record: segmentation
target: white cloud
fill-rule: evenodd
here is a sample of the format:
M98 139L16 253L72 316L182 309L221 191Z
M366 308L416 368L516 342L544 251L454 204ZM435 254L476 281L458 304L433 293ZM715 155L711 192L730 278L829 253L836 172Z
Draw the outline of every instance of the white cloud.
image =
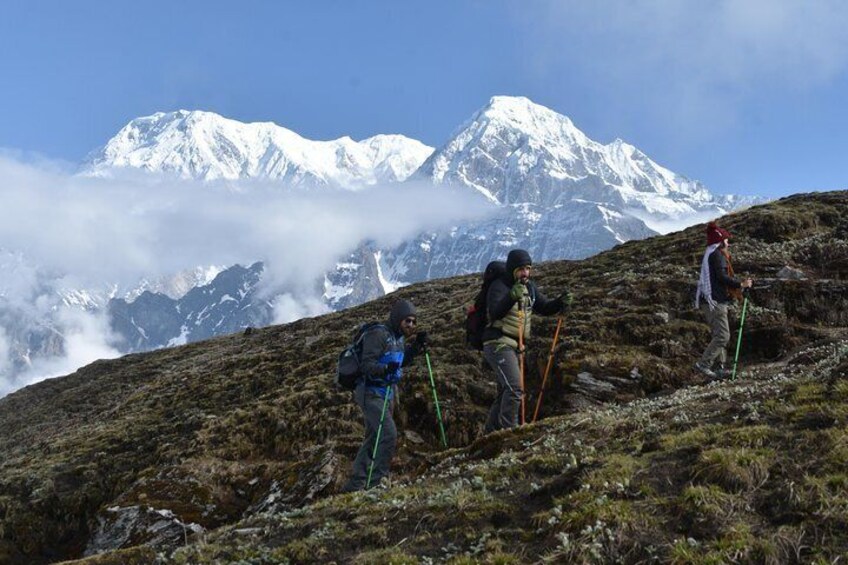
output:
M11 368L10 351L10 347L5 328L0 325L0 376L10 372ZM3 381L0 379L0 396L4 395L3 385Z
M57 311L56 324L62 328L64 351L56 355L33 359L31 366L21 373L15 374L11 372L10 349L4 328L0 327L0 397L20 388L42 380L71 373L80 367L99 359L108 359L120 356L120 352L113 347L114 337L110 329L105 313L95 314L65 307Z
M102 288L111 283L129 289L143 277L167 276L195 266L245 264L262 259L266 266L262 281L272 296L284 289L287 293L274 303L277 322L324 313L315 282L341 258L366 239L382 246L394 245L422 231L437 229L486 214L492 209L475 196L428 185L379 186L355 192L336 190L292 191L269 182L221 183L214 184L137 174L110 180L69 175L60 168L36 165L0 154L0 267L7 267L0 276L0 322L19 328L20 323L45 326L45 319L65 336L65 355L35 363L26 376L26 382L72 370L93 359L117 355L103 319L86 315L78 319L62 311L54 288ZM10 334L4 331L0 360L0 379L10 370Z
M290 285L312 280L334 264L338 257L367 238L385 246L397 243L423 230L444 226L488 212L474 196L431 186L380 186L357 192L338 190L291 191L274 184L261 182L212 184L146 175L110 180L56 174L0 156L0 178L3 202L0 212L0 241L7 250L22 251L31 263L70 275L84 285L108 281L132 285L140 278L171 274L196 265L228 265L264 259L276 283Z
M274 301L273 306L274 317L273 324L281 324L291 322L303 318L316 316L330 312L330 310L323 302L316 298L311 296L298 298L289 293L285 293L278 296Z

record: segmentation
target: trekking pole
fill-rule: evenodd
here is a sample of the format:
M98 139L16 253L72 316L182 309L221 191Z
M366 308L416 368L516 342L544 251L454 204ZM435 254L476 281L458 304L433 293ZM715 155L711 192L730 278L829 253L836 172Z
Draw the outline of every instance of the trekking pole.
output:
M373 453L366 484L366 490L370 488L370 484L377 454L378 447L389 398L389 389L387 386L386 394L384 400L380 421L377 432L375 442Z
M427 363L430 381L434 399L437 417L441 435L442 442L444 447L447 448L447 443L438 399L430 359L429 352L425 350L425 356Z
M520 411L520 424L525 425L525 397L524 374L524 342L523 338L525 321L525 315L522 301L522 305L519 311L519 319L520 323L518 331L519 347L519 367L520 371L519 378L519 382L522 394L521 396Z
M731 378L733 380L735 379L742 338L742 331L744 324L748 300L749 290L746 288L743 292L744 299L742 312L736 350Z
M538 415L547 379L552 366L555 348L558 340L560 330L563 323L563 317L561 313L558 320L548 360L544 374L532 421L534 423L536 422Z

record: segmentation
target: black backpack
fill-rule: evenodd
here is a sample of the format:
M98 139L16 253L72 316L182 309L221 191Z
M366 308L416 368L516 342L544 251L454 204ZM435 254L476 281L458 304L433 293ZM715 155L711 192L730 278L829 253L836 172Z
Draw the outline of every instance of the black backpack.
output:
M387 329L384 324L377 322L370 322L360 326L354 335L352 343L339 354L335 381L337 386L345 390L353 391L362 375L360 369L360 358L362 350L362 342L365 335L369 330L379 326Z
M483 348L483 333L488 323L487 310L487 293L492 282L501 276L506 272L506 266L505 262L499 261L492 261L487 266L482 278L482 286L475 299L474 304L467 308L465 323L466 337L467 348L481 351Z

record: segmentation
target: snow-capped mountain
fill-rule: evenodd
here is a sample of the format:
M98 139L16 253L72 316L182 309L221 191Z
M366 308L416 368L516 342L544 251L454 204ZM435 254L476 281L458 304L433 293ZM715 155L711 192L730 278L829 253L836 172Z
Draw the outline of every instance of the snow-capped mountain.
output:
M497 96L476 113L424 162L410 180L425 181L475 191L499 209L495 217L441 233L423 234L417 239L382 253L381 269L397 284L484 270L487 261L504 257L509 248L522 247L531 251L535 260L581 259L623 242L658 234L656 226L672 223L683 224L708 214L716 217L731 209L732 199L717 199L702 184L667 170L621 139L606 145L591 140L566 117L522 97Z
M762 200L713 195L703 185L660 166L635 147L620 140L604 145L589 138L564 116L524 98L497 96L473 115L437 150L406 137L379 135L357 143L348 137L332 141L311 141L272 123L245 124L207 112L171 112L135 119L83 164L82 174L108 177L123 169L137 169L202 180L258 179L289 187L322 187L365 191L376 183L397 182L433 183L476 194L487 201L493 212L485 219L437 232L425 232L392 248L379 248L368 242L350 242L357 248L340 250L337 266L314 282L316 294L327 308L342 309L370 300L408 283L483 270L490 260L504 258L511 247L528 248L535 261L584 258L628 240L646 238L671 225L677 228ZM55 315L57 309L70 307L93 313L107 312L121 351L138 351L183 343L273 322L275 296L259 290L263 265L200 268L186 264L186 271L164 279L143 280L133 289L121 289L107 280L97 288L82 289L66 285L60 276L38 273L12 253L0 260L7 276L0 279L0 376L30 366L31 357L62 354L64 340L62 322ZM8 300L25 291L26 299ZM260 258L244 257L247 264Z
M122 129L102 148L89 156L82 168L84 174L106 176L118 169L127 168L174 174L181 177L207 180L270 179L292 186L330 186L352 188L405 180L432 153L433 148L401 135L379 135L357 142L348 137L330 141L312 141L273 123L242 123L210 112L181 110L134 119Z
M204 112L177 112L133 120L90 161L87 170L100 175L112 167L133 167L202 179L260 178L297 186L316 184L359 189L384 179L444 184L481 194L495 210L487 219L439 232L424 233L391 249L380 249L365 241L315 284L325 304L334 310L356 305L412 282L483 270L488 261L504 257L513 246L530 249L536 261L586 257L626 241L656 235L655 226L671 220L682 223L696 215L721 215L734 205L733 197L715 197L702 185L662 167L633 146L618 139L607 145L591 140L566 117L522 97L496 96L455 131L448 141L435 151L411 139L381 136L357 144L346 138L331 142L312 142L274 124L243 124ZM113 300L110 304L115 326L135 350L206 337L219 332L269 320L268 304L241 298L213 317L215 324L198 329L198 319L221 310L218 278L193 295L191 309L156 293L142 294L137 301ZM242 294L251 295L262 269L235 267L218 275L243 284ZM422 165L412 174L415 162Z
M449 231L422 234L415 240L381 252L380 268L386 278L396 286L437 278L483 271L488 262L495 259L504 260L509 250L517 247L530 250L535 261L569 258L583 258L632 239L642 239L656 234L641 221L607 206L592 202L572 201L546 210L538 205L527 203L512 204L501 207L496 215L483 222L457 227Z
M462 125L452 138L427 159L415 175L435 182L471 187L496 204L528 203L550 208L575 200L594 202L624 210L637 209L652 215L678 217L715 205L715 199L703 185L676 174L657 164L636 148L618 139L606 146L591 140L566 117L522 97L497 96Z

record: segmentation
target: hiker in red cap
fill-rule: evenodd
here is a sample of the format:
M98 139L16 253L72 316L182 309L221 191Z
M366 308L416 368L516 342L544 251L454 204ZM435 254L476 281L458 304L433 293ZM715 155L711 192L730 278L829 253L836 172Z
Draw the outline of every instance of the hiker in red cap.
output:
M728 321L728 309L734 298L741 300L742 289L750 288L753 284L750 278L740 281L734 278L730 255L728 250L731 234L726 230L717 226L715 222L710 222L706 227L707 245L702 261L695 302L695 306L703 311L711 330L712 339L703 354L694 366L697 371L710 378L727 378L732 372L725 367L727 354L726 346L731 336ZM718 362L715 371L712 367Z

